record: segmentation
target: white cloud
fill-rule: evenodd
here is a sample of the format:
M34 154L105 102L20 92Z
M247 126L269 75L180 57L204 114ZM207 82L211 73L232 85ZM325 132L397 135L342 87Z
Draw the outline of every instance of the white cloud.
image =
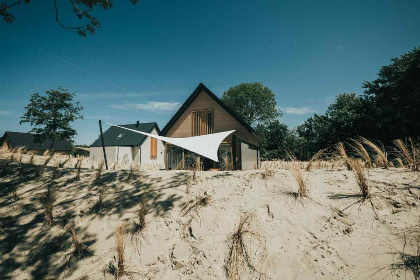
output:
M10 114L10 111L2 110L0 110L0 116L2 116Z
M280 108L284 113L288 114L297 115L303 115L315 113L316 111L315 109L308 107L282 107Z
M120 104L110 105L111 108L124 110L133 109L137 110L156 111L172 111L178 108L180 104L179 102L149 102L147 103L132 103Z

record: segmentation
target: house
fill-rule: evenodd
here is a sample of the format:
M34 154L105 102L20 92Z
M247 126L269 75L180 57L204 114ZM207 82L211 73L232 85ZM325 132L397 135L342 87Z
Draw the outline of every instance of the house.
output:
M219 164L204 157L201 161L204 169L210 169L214 168L225 169L248 170L260 167L260 138L254 129L239 116L234 112L204 85L201 82L199 85L162 130L161 135L168 137L187 137L203 135L231 130L235 130L235 132L224 139L219 148ZM173 145L169 143L165 143L165 166L167 170L185 168L188 166L188 162L194 162L198 155Z
M6 131L3 136L0 140L0 147L7 149L12 149L22 147L24 147L28 150L34 151L38 154L43 154L46 150L51 149L51 140L47 140L40 144L36 143L34 140L34 135L29 133L16 132ZM54 143L54 151L56 155L69 155L72 150L72 144L68 141L61 140Z
M164 161L164 146L162 141L118 127L112 126L103 133L103 137L107 160L110 163L128 164L149 165L163 165ZM133 124L120 125L123 127L148 133L158 135L160 132L158 125L154 122L150 123L142 123L138 122ZM104 159L101 137L99 136L97 140L90 146L90 160L97 161Z

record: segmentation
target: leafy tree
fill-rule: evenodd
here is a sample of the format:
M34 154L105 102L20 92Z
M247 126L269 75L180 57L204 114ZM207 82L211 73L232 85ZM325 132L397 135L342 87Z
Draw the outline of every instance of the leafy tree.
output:
M263 158L280 158L280 152L279 154L280 149L284 146L286 137L288 130L287 125L281 123L277 120L269 123L265 125L261 124L257 125L256 130L260 136L262 141L261 142L261 150Z
M261 82L255 83L242 83L237 86L229 88L226 92L223 93L221 100L226 104L252 126L255 126L259 124L266 124L274 120L281 115L281 112L277 111L276 104L275 95L268 87L264 87Z
M91 15L93 8L97 6L101 7L104 9L112 8L113 4L112 0L68 0L72 8L73 13L77 16L78 19L85 19L87 23L80 25L70 26L63 23L59 16L59 8L57 0L50 0L50 4L54 5L55 11L55 18L57 23L62 27L69 30L74 32L84 37L88 34L95 34L96 29L100 27L100 22L96 18ZM6 23L12 23L15 19L11 9L23 2L27 4L31 3L31 0L18 0L10 4L0 3L0 15ZM129 0L133 5L137 4L140 0Z
M50 148L53 149L56 141L62 140L66 140L70 141L77 133L70 125L70 123L77 119L83 119L83 117L80 113L83 107L79 105L79 102L73 103L74 93L70 93L65 89L60 86L57 90L47 90L45 95L42 96L37 93L31 95L29 104L25 108L26 112L21 118L20 124L25 123L29 123L33 127L31 131L34 135L35 141L40 144L47 140L51 140L51 144Z
M375 125L379 126L380 132L377 137L387 142L394 139L409 136L420 136L420 48L413 48L415 49L396 58L392 58L392 64L381 67L376 80L364 83L365 93L368 96L374 101L377 115L377 121Z
M366 137L371 137L375 135L376 129L374 125L372 125L376 115L374 105L372 101L364 96L359 96L354 93L349 94L344 93L337 96L336 101L330 105L324 115L315 114L309 118L301 125L297 129L299 136L304 137L309 143L309 148L314 152L336 143L358 135L362 135Z

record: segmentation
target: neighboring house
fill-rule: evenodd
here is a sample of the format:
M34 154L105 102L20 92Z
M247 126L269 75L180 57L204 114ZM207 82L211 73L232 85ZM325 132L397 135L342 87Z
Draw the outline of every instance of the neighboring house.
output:
M6 131L0 141L0 147L8 149L12 149L22 147L24 147L28 150L35 151L39 154L41 154L47 150L51 148L51 141L49 140L44 141L41 145L35 142L33 134L27 133ZM72 149L71 142L67 141L60 140L55 142L54 147L54 151L56 155L69 155Z
M107 160L110 163L128 164L151 165L163 165L164 161L164 146L162 141L118 127L112 126L103 133L104 142ZM158 135L160 131L158 126L155 122L149 123L138 123L132 124L120 125L120 126L156 135ZM97 140L90 146L90 160L97 161L104 159L101 137L99 136Z
M219 148L219 164L203 157L202 162L204 169L218 168L227 169L248 170L260 167L260 138L254 129L235 113L204 85L201 82L195 90L164 128L161 133L162 136L171 137L187 137L196 136L232 130L237 130L225 139L224 139ZM166 169L174 169L187 168L188 162L193 158L192 163L197 155L188 151L166 142L165 153L165 163Z

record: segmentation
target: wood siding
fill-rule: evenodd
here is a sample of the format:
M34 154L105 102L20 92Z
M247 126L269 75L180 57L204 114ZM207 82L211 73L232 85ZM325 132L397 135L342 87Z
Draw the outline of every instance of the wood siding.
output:
M257 138L250 133L246 127L245 127L228 112L222 108L219 104L204 91L201 91L192 103L170 129L165 136L170 137L188 137L193 136L193 112L203 110L213 110L214 133L232 130L236 130L233 134L256 146L259 146L259 142ZM232 134L223 141L228 143L232 143Z

